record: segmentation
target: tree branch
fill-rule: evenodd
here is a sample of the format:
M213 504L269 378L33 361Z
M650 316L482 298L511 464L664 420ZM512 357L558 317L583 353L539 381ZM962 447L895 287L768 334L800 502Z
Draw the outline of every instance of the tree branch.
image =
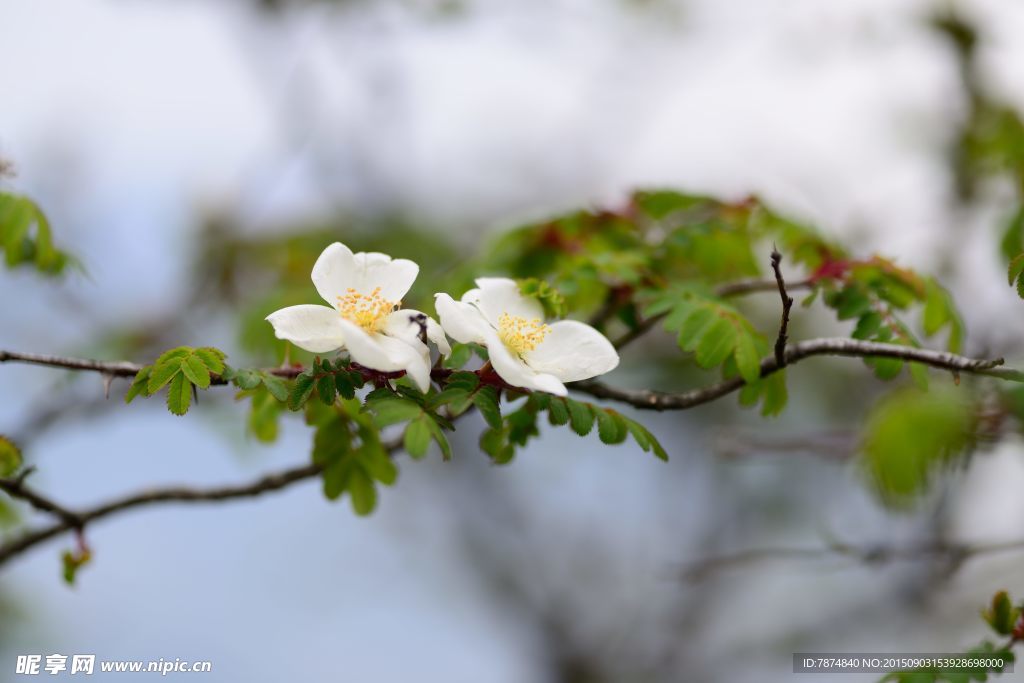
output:
M773 245L771 256L771 263L782 304L782 312L779 330L774 347L775 361L780 368L785 366L786 360L785 350L788 337L787 332L791 309L794 302L793 298L788 295L780 266L782 255Z
M1013 381L1024 382L1024 372L999 368L1004 362L1001 358L991 360L966 358L952 353L877 342L864 341L845 338L820 338L797 343L784 349L784 361L781 365L774 355L762 360L760 376L765 377L778 371L785 366L813 356L826 355L850 357L883 357L922 363L939 369L990 376ZM742 388L746 382L738 376L712 385L684 392L672 393L614 388L593 380L574 383L570 387L575 390L599 398L627 403L637 408L662 411L687 409L710 402Z
M72 530L82 530L87 524L122 511L148 505L175 502L214 502L255 496L282 489L294 483L313 478L321 472L320 465L308 464L265 475L251 482L244 484L205 488L178 486L157 488L113 500L95 507L76 512L70 511L25 488L22 481L24 472L21 477L10 479L0 479L0 488L14 497L25 500L37 508L56 515L60 520L50 525L29 531L0 546L0 566L23 552L64 532Z
M24 483L25 479L34 471L34 467L26 467L16 478L0 478L0 491L3 491L13 498L24 500L37 510L51 514L57 517L65 523L69 529L79 529L84 525L79 515L65 508L57 503L27 487Z
M955 569L971 558L982 555L1024 551L1024 539L1011 541L987 543L963 543L939 541L916 545L890 545L856 546L839 543L817 548L807 548L791 547L750 549L730 554L703 559L685 566L682 572L682 578L687 581L701 581L718 571L763 563L769 561L824 559L831 557L844 557L868 565L875 565L901 561L910 561L931 557L947 559Z

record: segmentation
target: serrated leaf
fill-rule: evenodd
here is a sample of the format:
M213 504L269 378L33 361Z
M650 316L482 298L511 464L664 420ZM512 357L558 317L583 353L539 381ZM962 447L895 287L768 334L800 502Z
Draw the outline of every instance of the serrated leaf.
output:
M167 406L169 411L174 414L180 416L186 414L190 406L192 393L192 383L181 373L179 372L174 374L167 392Z
M416 459L420 459L426 454L431 438L431 430L427 422L431 419L425 415L421 415L420 417L411 421L405 431L403 441L405 451L412 457Z
M177 375L181 372L180 358L172 358L171 360L156 364L151 371L147 383L147 393L150 395L154 394L170 382Z
M1019 254L1010 261L1008 269L1008 284L1012 287L1024 272L1024 253Z
M734 358L740 374L748 384L759 380L761 370L760 359L754 337L746 331L736 333L736 343L734 351Z
M138 372L132 382L125 396L125 403L130 404L134 398L140 395L148 395L148 382L150 374L152 370L152 366L144 366Z
M556 398L549 401L548 409L549 421L552 425L559 426L567 424L570 419L569 411L565 403L562 399Z
M248 369L239 369L232 372L231 381L239 388L245 390L251 390L259 386L263 378L259 371ZM287 388L285 385L285 398L281 400L287 400Z
M506 464L512 460L515 452L514 447L507 441L507 431L503 429L499 430L495 429L486 429L480 437L480 446L483 451L491 456L493 463L499 465Z
M610 445L615 444L622 443L628 435L628 428L624 419L616 412L609 409L597 409L595 412L597 421L599 437L602 442Z
M590 405L576 401L567 397L564 401L569 414L571 427L579 436L585 436L590 433L593 427L595 418L594 411Z
M289 392L288 383L281 378L267 373L260 373L260 378L263 384L275 399L283 403L288 402Z
M714 310L708 307L701 307L696 309L687 317L680 327L677 339L678 346L685 351L694 351L707 330L719 319L715 314Z
M192 383L202 389L209 388L211 379L209 370L203 362L197 355L193 354L185 357L180 362L181 369L187 379Z
M166 351L158 357L154 363L154 367L177 360L180 360L193 353L193 349L191 347L181 346Z
M875 311L868 311L859 318L852 335L853 338L864 340L872 338L878 331L882 324L883 320L881 314Z
M211 347L201 347L194 350L194 355L198 357L206 367L210 373L220 375L225 371L226 367L224 361L227 355L218 349Z
M462 386L449 386L440 392L431 396L428 402L428 406L432 408L437 408L443 405L447 405L452 415L461 415L473 402L473 397L472 390L469 390Z
M710 368L720 365L735 349L737 333L736 329L730 321L723 318L718 318L711 325L707 327L696 346L695 357L697 364L704 368Z
M482 416L490 427L499 429L502 425L502 419L497 392L495 388L491 386L484 386L478 390L474 396L473 401Z
M329 374L321 376L316 382L317 393L321 401L326 405L332 405L335 401L337 397L337 391L334 376Z
M337 393L346 399L350 399L354 398L356 385L352 378L352 375L347 371L338 371L334 376L334 382Z
M247 424L250 433L259 441L263 443L273 443L278 437L278 419L282 405L267 391L260 390L253 393Z
M763 400L761 414L766 417L777 415L782 412L788 400L788 392L786 382L786 373L784 369L776 372L762 380L764 384L763 393Z
M654 435L641 424L633 420L627 418L623 418L629 431L633 436L635 440L645 452L652 452L655 456L664 461L668 462L668 454Z
M362 468L354 467L349 478L348 489L353 509L358 516L367 516L375 509L377 501L376 487L373 479Z
M448 441L440 426L432 419L428 419L426 423L430 431L433 438L438 444L442 452L442 458L446 461L452 459L452 451Z
M291 391L288 397L288 405L289 409L295 411L300 410L309 398L313 390L315 383L315 377L307 372L299 375L295 378Z
M366 404L373 413L375 423L380 427L388 426L416 418L423 414L422 406L409 399L393 397L379 399Z

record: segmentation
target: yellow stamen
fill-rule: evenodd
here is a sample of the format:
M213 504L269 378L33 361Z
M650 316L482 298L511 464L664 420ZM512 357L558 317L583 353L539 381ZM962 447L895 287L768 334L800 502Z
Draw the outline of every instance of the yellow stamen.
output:
M377 287L368 295L364 295L349 287L345 295L337 297L339 313L348 320L358 325L368 332L373 333L377 332L390 314L400 306L400 302L393 302L385 299L380 295L381 287Z
M542 323L540 319L529 320L520 316L513 316L504 312L498 319L498 331L500 340L511 350L518 354L534 350L543 340L550 331L550 327Z

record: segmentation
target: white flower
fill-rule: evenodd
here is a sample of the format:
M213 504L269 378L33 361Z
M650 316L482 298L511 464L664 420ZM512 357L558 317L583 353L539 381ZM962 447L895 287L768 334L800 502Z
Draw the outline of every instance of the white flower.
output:
M435 305L442 327L447 334L458 342L483 344L487 349L491 365L503 380L513 386L539 390L562 396L568 393L563 383L582 380L608 372L618 365L619 357L611 343L593 327L577 321L567 320L544 324L542 305L535 299L524 297L515 281L507 278L481 278L476 280L477 288L468 290L458 302L446 293L435 294Z
M424 333L446 356L451 349L438 323L424 313L410 309L400 309L401 301L418 275L419 267L412 261L392 258L382 253L354 253L342 243L333 243L324 250L314 265L311 278L320 296L332 306L298 305L278 310L265 318L272 324L277 338L287 340L310 352L325 353L341 349L347 350L353 361L367 368L382 372L405 371L422 391L426 391L430 384L430 351L420 336Z

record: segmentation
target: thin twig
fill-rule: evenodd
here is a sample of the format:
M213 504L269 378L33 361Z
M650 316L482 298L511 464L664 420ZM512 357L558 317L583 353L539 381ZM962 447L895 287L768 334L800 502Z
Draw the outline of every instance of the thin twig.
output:
M56 505L37 494L32 494L34 499L26 498L23 487L18 495L10 491L15 479L0 479L0 488L39 507L38 503L42 502L49 507L40 508L58 515L61 521L28 532L0 546L0 565L31 548L66 531L83 529L87 524L118 512L146 505L174 502L211 502L256 496L271 491L282 489L294 483L316 477L322 468L314 463L268 474L247 484L205 488L196 488L184 486L157 488L110 501L104 504L77 512L73 512Z
M1024 373L1016 370L999 368L1004 359L973 359L946 352L844 338L821 338L796 343L785 348L784 362L781 366L773 355L761 360L761 378L771 375L785 366L813 356L828 355L851 357L884 357L916 362L943 369L995 377L1006 380L1024 382ZM740 389L746 384L743 378L738 376L712 385L684 392L673 393L615 388L593 380L574 383L570 387L575 390L595 397L627 403L637 408L662 411L687 409L710 402Z
M780 266L782 255L773 245L771 256L771 263L782 304L782 312L779 330L774 347L775 360L779 368L786 366L786 345L788 338L787 333L791 309L794 302L793 298L788 295Z
M3 491L13 498L24 500L36 509L53 515L63 521L69 528L80 529L84 524L80 516L25 485L25 479L34 471L34 467L28 467L17 476L12 478L0 478L0 491Z
M983 543L963 543L940 541L916 545L888 545L856 546L838 543L816 548L785 547L749 549L730 554L707 558L688 564L683 568L682 576L685 581L700 581L719 571L758 564L769 561L825 559L831 557L848 558L867 565L878 565L899 561L910 561L931 557L939 557L949 560L955 568L970 559L982 555L1024 551L1024 539L1010 541Z

